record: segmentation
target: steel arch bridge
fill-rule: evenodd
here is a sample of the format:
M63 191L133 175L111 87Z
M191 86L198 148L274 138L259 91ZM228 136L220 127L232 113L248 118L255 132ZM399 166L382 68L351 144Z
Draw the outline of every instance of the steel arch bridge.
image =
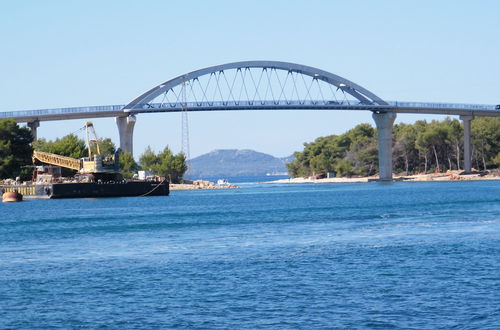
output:
M194 71L167 81L151 89L138 97L124 107L124 111L132 116L122 120L119 139L125 141L122 148L127 148L132 145L131 134L127 128L134 125L133 115L138 113L155 112L190 111L288 109L341 109L350 110L361 109L373 111L379 131L390 122L391 129L395 117L388 114L388 103L364 88L340 76L312 67L285 62L265 61L250 61L230 63ZM380 177L384 179L392 179L392 156L388 156L387 148L392 149L392 138L380 133ZM187 117L183 117L183 127L187 127ZM183 149L186 142L183 136Z
M392 126L397 113L419 113L457 115L464 121L464 147L465 171L470 170L470 121L476 116L500 116L500 107L495 105L405 102L385 101L371 92L349 80L329 72L312 67L288 62L268 61L245 61L223 64L198 70L173 78L147 91L126 105L115 105L0 112L0 118L12 118L18 122L27 122L36 137L36 129L41 121L104 117L116 117L120 138L120 147L126 151L132 151L133 141L133 131L137 114L163 112L246 110L365 110L372 112L379 134L379 174L381 179L390 180L392 176Z
M246 61L225 64L202 69L179 76L156 86L138 97L124 107L125 111L129 113L160 112L179 111L184 109L190 111L272 109L299 109L338 108L351 109L359 107L368 110L390 106L386 102L366 89L346 79L329 72L308 66L288 62L266 61Z

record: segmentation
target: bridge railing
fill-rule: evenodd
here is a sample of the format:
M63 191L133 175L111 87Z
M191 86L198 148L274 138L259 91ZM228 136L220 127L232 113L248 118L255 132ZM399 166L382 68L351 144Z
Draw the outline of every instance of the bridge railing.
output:
M315 106L333 108L354 107L362 109L370 109L374 107L385 107L377 104L369 104L362 103L357 100L265 100L258 100L252 101L244 100L242 101L186 102L156 103L140 104L134 109L126 109L129 111L144 111L158 109L168 109L177 110L183 108L219 108L258 107L298 107L302 106L311 107ZM410 108L421 109L426 109L479 110L497 110L494 105L478 104L445 103L423 102L411 102L387 101L390 107Z
M339 101L333 100L303 100L305 101L297 100L257 100L253 101L244 100L240 101L217 101L209 102L205 101L201 102L182 102L160 103L139 104L136 108L127 110L167 109L170 108L174 109L185 108L207 108L212 107L216 108L231 107L250 107L254 106L259 107L264 106L268 106L272 107L277 106L348 106L374 107L374 104L363 104L356 100L343 100Z
M85 113L106 112L112 112L119 111L123 109L124 105L105 105L101 106L96 106L76 107L62 108L50 109L28 110L12 111L4 112L0 112L0 118L30 117L35 116L61 115L64 114Z
M312 108L325 109L348 109L371 110L394 107L397 108L415 109L470 110L500 112L494 105L478 104L444 103L387 101L388 106L373 104L364 104L356 100L344 99L346 100L259 100L225 101L201 102L197 101L191 102L157 103L139 104L133 109L124 109L125 105L110 105L78 107L34 110L27 110L0 112L0 119L5 118L29 118L59 116L63 115L93 113L119 112L124 110L130 113L135 113L161 111L179 111L185 108L192 110L201 109L206 110L212 108L217 110L224 109L237 110L238 108L245 109L268 109L277 108L284 109L288 108L299 109L302 107L310 109Z
M495 105L479 104L473 104L451 103L444 103L422 102L409 102L391 101L387 101L388 104L395 107L410 108L420 108L443 109L452 109L475 110L495 110Z

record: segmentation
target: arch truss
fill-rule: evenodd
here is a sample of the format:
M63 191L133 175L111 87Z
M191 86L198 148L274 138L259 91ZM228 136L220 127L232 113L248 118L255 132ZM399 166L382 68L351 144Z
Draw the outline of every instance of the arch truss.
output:
M271 61L245 61L225 64L202 69L182 75L158 85L140 96L125 106L124 110L129 113L195 111L224 110L279 109L350 109L377 110L389 106L386 102L362 87L346 79L331 73L316 68L292 63Z

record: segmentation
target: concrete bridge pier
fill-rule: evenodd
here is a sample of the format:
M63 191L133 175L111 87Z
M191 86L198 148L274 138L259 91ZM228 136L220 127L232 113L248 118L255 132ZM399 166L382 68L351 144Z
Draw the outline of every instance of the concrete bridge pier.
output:
M134 126L136 121L136 117L132 115L129 116L116 117L116 121L118 128L120 140L120 147L124 152L128 152L133 153L133 134Z
M392 181L392 134L393 124L396 118L396 113L390 112L386 112L384 113L373 113L373 118L375 121L378 132L378 142L379 146L378 150L379 162L379 180L384 181Z
M32 136L33 136L33 140L36 141L37 139L37 129L40 125L39 119L34 121L28 122L27 125L31 130Z
M474 118L474 116L470 115L461 115L460 118L463 122L464 126L464 172L467 173L471 173L472 169L472 164L471 143L471 132L470 134L471 126L471 122Z

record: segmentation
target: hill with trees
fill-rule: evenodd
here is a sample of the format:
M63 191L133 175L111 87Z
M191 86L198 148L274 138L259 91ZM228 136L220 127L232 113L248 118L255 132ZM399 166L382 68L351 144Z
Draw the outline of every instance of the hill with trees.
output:
M194 177L216 177L239 176L262 176L268 173L278 173L286 172L285 162L281 159L268 154L263 153L251 150L224 149L222 150L215 150L209 153L196 157L191 160L191 175Z
M394 124L393 145L394 172L398 173L411 174L433 172L444 172L448 170L462 170L463 158L463 125L456 119L447 118L442 121L430 121L421 120L411 124ZM310 143L305 143L303 151L294 153L295 160L287 164L289 174L294 177L325 176L327 172L332 172L339 176L369 176L378 173L378 153L377 130L369 124L361 124L343 134L320 137ZM473 120L471 128L472 142L472 156L473 166L480 171L500 167L500 118L491 118L481 117Z

